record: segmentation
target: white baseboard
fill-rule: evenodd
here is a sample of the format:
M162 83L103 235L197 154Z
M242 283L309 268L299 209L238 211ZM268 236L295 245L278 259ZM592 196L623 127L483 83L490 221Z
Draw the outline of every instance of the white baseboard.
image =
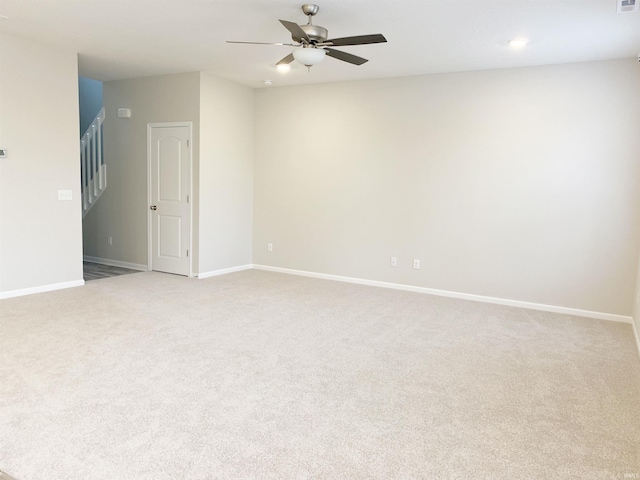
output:
M103 258L84 255L83 260L87 262L95 263L109 266L113 266L125 268L142 271L147 271L149 270L147 265L125 262Z
M60 283L28 288L9 291L4 292L0 292L0 300L10 298L58 290L82 286L85 284L84 280L75 280L77 281L64 282Z
M261 265L249 264L197 274L198 279L203 279L235 272L254 269L351 283L434 295L508 306L544 311L631 324L638 349L640 355L640 334L632 317L628 316L598 312L513 300L470 294L385 282L312 272ZM0 299L15 297L81 286L85 284L84 280L73 281L16 290L0 292ZM147 267L143 265L85 256L86 261L108 265L146 271Z
M198 279L204 279L217 276L240 271L249 270L255 267L251 264L245 265L223 269L207 272L200 273L196 275Z
M470 294L407 285L326 274L260 265L253 265L255 269L289 274L344 282L379 287L434 295L501 305L577 316L632 324L632 318L628 316L583 310L557 306L549 305Z
M632 320L632 328L634 333L634 337L636 341L636 344L639 357L640 355L640 333L638 330L637 324L636 324L639 320L636 319Z

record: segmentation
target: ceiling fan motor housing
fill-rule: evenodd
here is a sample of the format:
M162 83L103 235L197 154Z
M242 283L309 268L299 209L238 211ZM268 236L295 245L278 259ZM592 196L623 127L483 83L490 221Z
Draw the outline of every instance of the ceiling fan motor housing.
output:
M310 24L300 25L300 27L307 35L312 43L317 43L324 42L328 37L328 30L320 26ZM298 38L297 39L295 35L291 35L293 40L298 43L303 43L302 39Z

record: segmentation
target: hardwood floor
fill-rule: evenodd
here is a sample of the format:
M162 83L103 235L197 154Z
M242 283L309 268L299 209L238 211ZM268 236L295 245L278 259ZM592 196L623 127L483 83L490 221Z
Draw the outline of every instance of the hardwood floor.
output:
M136 273L140 271L121 267L104 265L85 261L83 264L83 277L85 281L93 280Z

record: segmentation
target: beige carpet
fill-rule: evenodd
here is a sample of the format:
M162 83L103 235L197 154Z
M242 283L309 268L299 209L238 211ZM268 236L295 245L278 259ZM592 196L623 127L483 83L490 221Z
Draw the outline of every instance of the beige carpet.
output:
M259 271L247 271L201 281L149 272L89 282L85 287L0 301L0 469L19 480L308 479L617 479L640 478L640 365L630 325Z

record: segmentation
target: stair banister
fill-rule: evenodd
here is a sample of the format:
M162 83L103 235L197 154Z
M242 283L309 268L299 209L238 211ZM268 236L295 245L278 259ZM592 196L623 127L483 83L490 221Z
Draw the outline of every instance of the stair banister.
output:
M81 173L82 201L83 217L87 214L96 201L106 188L106 167L103 156L102 133L102 127L105 116L104 108L102 108L81 139Z

